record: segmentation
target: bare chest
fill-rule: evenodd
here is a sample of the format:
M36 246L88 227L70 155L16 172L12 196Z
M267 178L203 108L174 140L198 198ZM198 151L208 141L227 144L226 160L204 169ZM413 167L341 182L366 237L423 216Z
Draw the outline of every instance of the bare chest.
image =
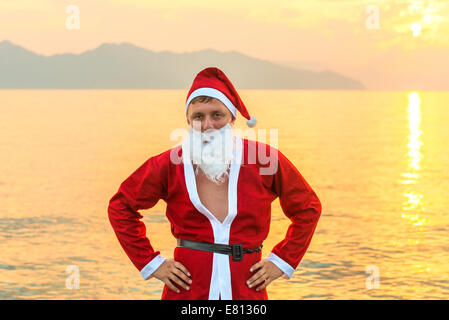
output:
M226 217L228 213L228 178L224 183L217 184L212 181L199 170L198 174L196 176L197 191L201 202L220 222L223 222Z

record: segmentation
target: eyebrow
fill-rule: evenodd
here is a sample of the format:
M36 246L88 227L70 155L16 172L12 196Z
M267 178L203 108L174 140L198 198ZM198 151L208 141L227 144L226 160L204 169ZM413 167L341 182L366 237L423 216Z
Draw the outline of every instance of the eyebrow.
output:
M205 113L201 111L196 111L192 113L192 116L200 115L204 115ZM213 110L208 113L223 113L223 111L219 110Z

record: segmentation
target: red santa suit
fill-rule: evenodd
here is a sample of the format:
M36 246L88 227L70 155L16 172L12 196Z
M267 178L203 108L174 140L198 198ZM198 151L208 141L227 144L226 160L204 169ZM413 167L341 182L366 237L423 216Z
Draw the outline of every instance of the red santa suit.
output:
M185 142L147 160L121 184L116 194L111 198L108 209L109 220L123 249L145 280L150 278L152 274L166 259L153 248L146 234L146 229L139 210L152 208L162 198L166 203L166 214L171 226L171 232L175 238L230 245L242 244L243 248L253 249L259 247L268 236L271 214L271 203L278 198L283 212L291 221L284 239L275 246L267 258L283 271L285 278L290 278L307 250L321 213L321 204L316 194L292 163L276 148L263 143L241 138L236 136L233 160L230 165L228 185L228 214L222 223L201 203L197 190L195 175L189 152ZM234 261L230 255L176 247L173 256L174 260L181 262L190 272L192 281L189 291L176 285L181 292L176 293L165 285L161 299L236 299L268 299L266 288L256 292L257 287L249 288L245 282L257 271L250 272L250 267L262 259L262 252L246 253L241 261ZM261 153L270 157L260 157Z

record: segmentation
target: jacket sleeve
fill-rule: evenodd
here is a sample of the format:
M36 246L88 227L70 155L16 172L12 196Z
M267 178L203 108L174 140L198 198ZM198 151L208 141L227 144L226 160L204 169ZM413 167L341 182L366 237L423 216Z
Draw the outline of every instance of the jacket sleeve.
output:
M155 251L146 235L146 229L145 225L140 219L144 218L137 210L152 208L161 199L165 199L167 191L167 165L162 157L152 157L146 161L121 184L117 192L110 200L108 208L108 217L114 231L122 247L134 265L140 272L144 279L150 278L152 274L166 259L161 256L159 251Z
M278 161L277 169L274 175L272 189L278 195L281 207L284 213L291 221L284 239L274 247L270 255L267 259L271 261L281 269L284 273L283 278L290 278L302 259L310 243L321 213L321 203L316 194L297 169L280 151L276 150Z

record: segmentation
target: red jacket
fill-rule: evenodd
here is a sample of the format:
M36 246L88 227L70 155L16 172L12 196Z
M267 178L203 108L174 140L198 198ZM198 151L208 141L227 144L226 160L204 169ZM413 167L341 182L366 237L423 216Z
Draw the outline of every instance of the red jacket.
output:
M235 161L231 164L228 189L229 205L228 215L222 223L202 204L197 193L195 177L187 148L182 145L177 146L147 160L121 184L116 194L111 198L108 209L110 222L121 245L132 262L146 280L165 260L159 251L155 251L146 235L145 224L140 220L142 216L137 210L152 208L161 198L167 203L166 215L171 225L173 237L191 240L229 244L242 244L244 248L258 248L268 236L271 213L271 204L278 196L284 213L291 221L285 238L272 249L268 258L284 272L284 277L289 278L302 259L309 245L321 213L321 204L316 194L291 162L278 150L266 144L236 137ZM266 289L260 291L247 287L246 282L253 274L249 270L252 265L261 260L262 252L245 254L242 261L233 261L231 256L221 254L176 247L173 258L181 263L190 271L192 283L188 291L176 285L180 289L180 293L173 292L165 284L161 299L268 299Z

